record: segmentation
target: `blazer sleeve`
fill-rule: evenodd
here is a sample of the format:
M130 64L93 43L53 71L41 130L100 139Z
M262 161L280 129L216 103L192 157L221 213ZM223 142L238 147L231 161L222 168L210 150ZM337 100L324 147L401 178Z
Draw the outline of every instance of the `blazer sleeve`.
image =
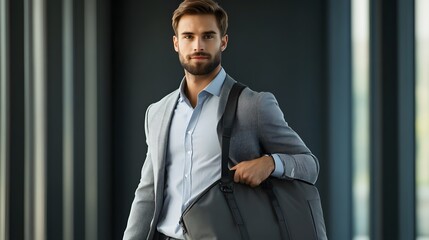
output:
M274 154L278 154L283 164L284 170L282 178L287 179L299 179L314 184L317 179L319 171L319 163L316 157L311 152L299 136L287 123L284 118L284 115L279 106L278 103L273 94L265 92L259 93L258 106L258 132L261 146L267 153Z
M146 142L148 147L147 155L141 170L141 176L140 181L136 190L134 199L132 203L126 229L125 230L123 238L125 240L141 240L146 239L149 233L151 221L152 221L155 207L154 180L154 174L153 167L148 139L148 115L150 106L146 112L145 123Z

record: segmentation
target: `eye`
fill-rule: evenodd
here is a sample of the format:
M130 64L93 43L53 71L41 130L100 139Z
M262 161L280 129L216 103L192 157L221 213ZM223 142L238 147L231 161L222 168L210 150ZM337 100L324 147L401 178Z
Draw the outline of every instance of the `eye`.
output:
M212 39L215 37L211 34L206 34L208 35L204 35L204 39Z
M184 37L182 38L187 39L191 39L194 37L191 35L184 35Z

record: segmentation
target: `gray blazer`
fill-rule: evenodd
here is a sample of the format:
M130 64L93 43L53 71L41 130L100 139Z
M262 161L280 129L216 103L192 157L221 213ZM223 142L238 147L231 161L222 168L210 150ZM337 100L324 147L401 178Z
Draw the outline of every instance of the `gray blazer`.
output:
M319 171L318 161L295 132L287 124L275 98L271 93L263 92L259 93L246 88L240 95L234 127L232 134L230 156L232 160L236 162L258 158L265 154L278 153L284 165L284 179L298 179L312 183L316 182ZM135 193L135 197L131 207L129 218L123 239L152 239L156 230L157 224L162 207L164 190L165 162L170 124L180 91L176 90L147 108L145 122L145 131L148 150L146 158L141 171L141 179ZM228 95L235 81L227 75L221 91L218 113L220 116L224 111ZM219 139L221 142L221 120L217 127Z

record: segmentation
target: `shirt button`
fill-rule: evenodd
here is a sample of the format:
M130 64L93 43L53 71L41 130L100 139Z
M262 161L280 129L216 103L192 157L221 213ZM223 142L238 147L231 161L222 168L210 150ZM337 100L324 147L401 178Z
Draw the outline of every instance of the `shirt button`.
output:
M187 132L190 136L192 132L190 131Z
M192 151L188 151L188 154L191 155L192 153Z
M185 178L188 178L188 174L185 174Z

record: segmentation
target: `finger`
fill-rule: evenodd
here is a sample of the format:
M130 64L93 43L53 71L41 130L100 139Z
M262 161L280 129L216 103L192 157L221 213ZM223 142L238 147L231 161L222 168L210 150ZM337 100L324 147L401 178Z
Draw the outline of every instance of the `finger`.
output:
M237 171L234 173L234 182L239 183L240 181L240 177Z
M248 181L248 185L249 185L254 188L255 187L259 186L259 181L255 180L256 179L251 179L253 180Z

